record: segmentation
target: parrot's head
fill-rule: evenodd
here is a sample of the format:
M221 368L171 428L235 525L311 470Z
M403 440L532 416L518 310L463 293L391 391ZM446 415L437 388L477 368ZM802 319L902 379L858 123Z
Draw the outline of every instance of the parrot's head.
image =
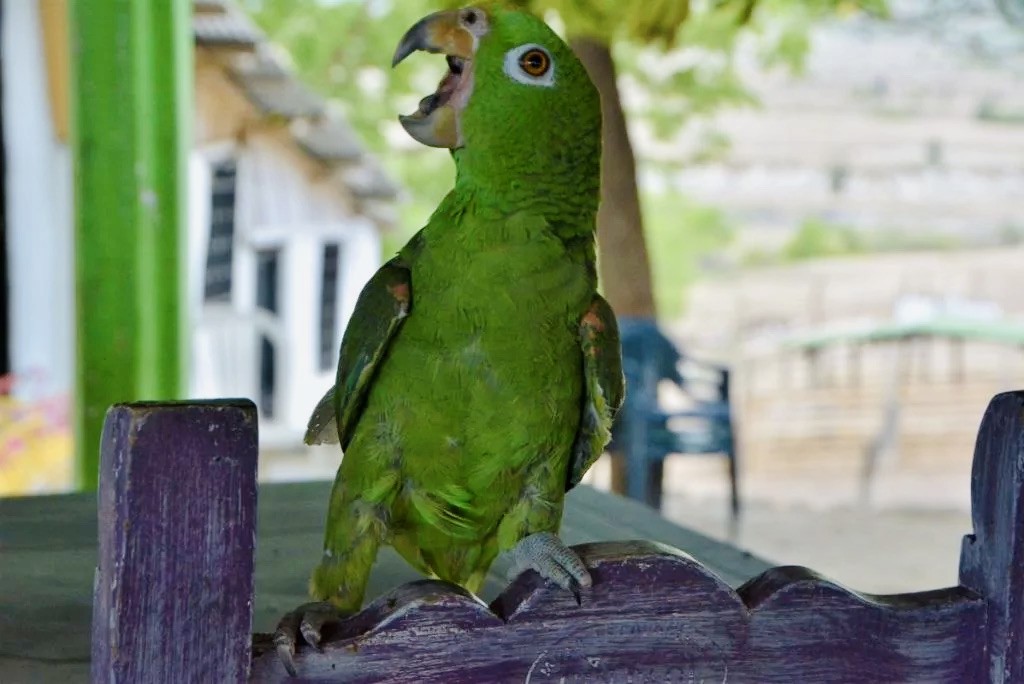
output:
M413 138L428 146L452 149L460 176L504 191L509 187L575 185L575 190L596 196L600 171L601 115L599 94L576 55L541 19L524 12L488 5L434 13L417 22L402 38L392 61L395 66L416 50L444 54L449 67L436 92L424 98L414 114L399 117L402 125Z

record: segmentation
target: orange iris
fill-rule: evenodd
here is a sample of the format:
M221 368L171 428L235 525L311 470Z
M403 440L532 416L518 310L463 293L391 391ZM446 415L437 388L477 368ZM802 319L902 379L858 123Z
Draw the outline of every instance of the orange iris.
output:
M533 49L523 54L519 63L524 72L534 77L539 77L544 75L550 68L550 59L544 51L537 49Z

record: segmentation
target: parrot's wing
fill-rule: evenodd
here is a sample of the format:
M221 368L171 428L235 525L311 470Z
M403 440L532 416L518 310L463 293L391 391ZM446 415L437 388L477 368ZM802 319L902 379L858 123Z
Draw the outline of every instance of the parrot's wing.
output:
M324 396L316 406L309 421L304 441L309 444L341 443L342 449L346 447L365 401L367 391L377 368L403 321L409 315L411 303L411 271L397 256L382 266L363 288L342 339L335 385Z
M617 323L611 307L600 295L595 295L590 307L580 322L580 342L583 353L584 387L581 418L567 475L566 491L579 483L586 472L601 454L610 438L613 419L623 400L625 388L622 369L621 348Z

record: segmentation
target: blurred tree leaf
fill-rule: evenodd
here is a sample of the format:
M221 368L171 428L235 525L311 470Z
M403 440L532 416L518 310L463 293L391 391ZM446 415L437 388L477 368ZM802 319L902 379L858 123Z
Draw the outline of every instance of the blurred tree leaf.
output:
M411 60L395 70L390 69L391 56L403 33L420 18L437 9L438 3L427 0L351 0L327 3L320 0L240 0L243 7L270 39L287 51L296 70L306 83L330 100L332 105L340 109L366 146L395 178L415 192L408 193L393 235L387 236L388 250L401 244L417 229L450 188L452 175L449 157L413 143L401 130L397 120L398 113L414 111L418 99L434 89L446 68L442 60Z
M725 107L756 105L757 101L736 69L736 52L743 39L753 41L756 56L763 64L801 71L810 47L809 29L824 16L862 11L885 14L884 0L507 0L506 4L527 8L547 18L567 38L582 37L611 47L628 118L662 138L670 138L692 120ZM288 51L301 78L338 105L369 149L378 153L386 168L412 190L399 223L401 233L390 237L396 245L419 227L451 185L451 163L448 156L413 144L398 127L396 114L415 109L418 99L433 90L445 67L441 60L411 60L395 70L388 69L394 47L406 29L432 10L467 4L461 0L239 0L270 38ZM722 134L709 135L697 157L720 155L729 144ZM643 230L639 220L629 220L624 228L643 249ZM693 163L693 158L676 160L678 164ZM633 280L644 279L644 274L633 273Z
M807 218L783 248L783 257L794 261L833 256L856 254L865 251L864 239L854 229L846 226L833 224L818 218Z

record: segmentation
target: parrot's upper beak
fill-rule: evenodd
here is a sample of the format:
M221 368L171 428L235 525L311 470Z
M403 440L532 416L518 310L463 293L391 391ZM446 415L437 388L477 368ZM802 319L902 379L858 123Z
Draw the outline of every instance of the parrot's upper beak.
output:
M488 31L488 17L484 11L472 7L460 10L444 11L431 14L418 22L401 38L391 64L395 66L417 50L446 55L449 71L442 80L436 92L420 100L418 111L399 117L400 123L413 138L426 145L454 149L462 145L458 116L464 107L472 88L472 62L479 40Z

